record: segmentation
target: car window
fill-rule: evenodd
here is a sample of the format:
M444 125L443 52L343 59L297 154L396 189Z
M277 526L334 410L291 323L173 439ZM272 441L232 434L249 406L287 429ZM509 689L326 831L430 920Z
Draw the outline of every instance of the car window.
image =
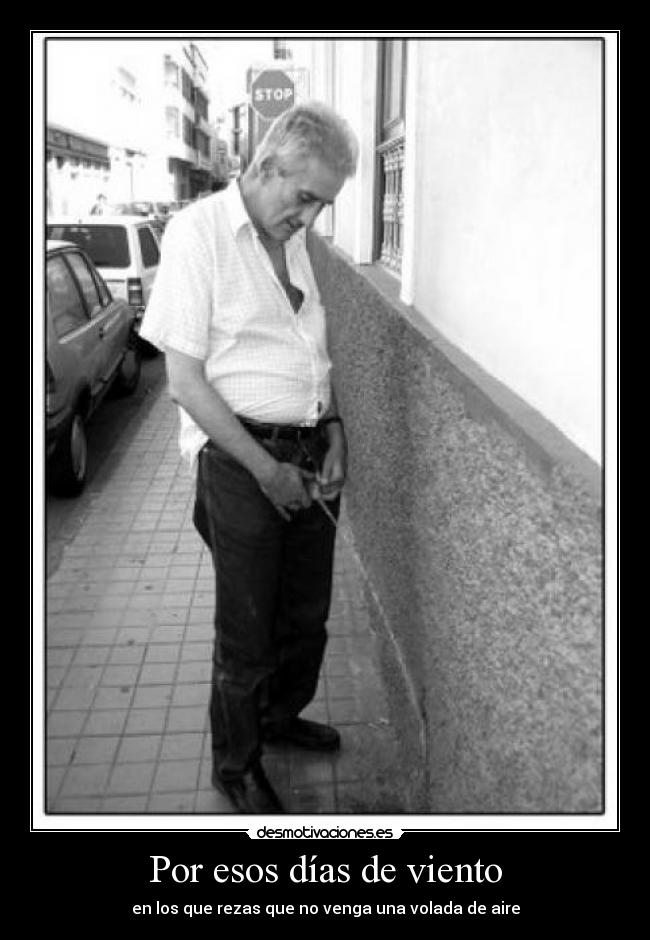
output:
M72 251L66 253L66 258L72 268L81 288L87 306L87 310L90 315L99 313L102 309L99 296L96 285L91 272L84 258L76 252Z
M137 229L142 253L143 263L145 267L151 267L159 264L159 252L154 235L148 227L144 226Z
M47 301L48 309L56 334L60 338L89 322L80 293L69 269L61 257L57 256L48 260L47 265Z
M113 297L108 287L99 272L95 268L92 272L101 300L102 306L106 306L113 301Z
M77 224L50 224L47 228L48 238L73 242L83 249L98 267L128 268L131 262L126 228L122 225L116 225L97 223L87 225Z

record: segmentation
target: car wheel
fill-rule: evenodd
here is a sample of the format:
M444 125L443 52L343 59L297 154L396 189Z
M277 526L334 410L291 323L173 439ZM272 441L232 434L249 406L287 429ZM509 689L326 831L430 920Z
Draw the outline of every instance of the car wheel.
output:
M152 359L156 357L159 353L159 349L155 346L142 338L138 337L137 343L143 358Z
M137 343L130 344L125 353L118 370L115 381L115 388L118 393L123 396L127 396L134 393L139 383L141 372L141 352Z
M83 416L77 411L74 415L56 449L50 465L50 483L52 491L55 495L66 496L74 496L79 494L85 486L87 471L87 444Z

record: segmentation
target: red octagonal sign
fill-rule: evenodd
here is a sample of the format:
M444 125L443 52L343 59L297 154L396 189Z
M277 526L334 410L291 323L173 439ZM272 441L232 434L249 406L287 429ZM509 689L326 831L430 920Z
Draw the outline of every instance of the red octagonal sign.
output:
M262 117L268 120L272 120L294 105L294 84L292 80L285 72L278 70L264 70L254 79L251 86L251 103L256 112Z

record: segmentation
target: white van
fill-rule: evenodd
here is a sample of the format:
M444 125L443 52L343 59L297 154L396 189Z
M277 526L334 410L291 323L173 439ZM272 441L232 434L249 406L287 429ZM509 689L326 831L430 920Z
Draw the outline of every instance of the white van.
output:
M125 299L136 310L136 330L138 329L149 299L160 260L160 250L158 238L148 220L140 216L106 215L94 215L78 219L67 218L49 219L47 223L47 238L73 242L83 249L99 270L114 297Z

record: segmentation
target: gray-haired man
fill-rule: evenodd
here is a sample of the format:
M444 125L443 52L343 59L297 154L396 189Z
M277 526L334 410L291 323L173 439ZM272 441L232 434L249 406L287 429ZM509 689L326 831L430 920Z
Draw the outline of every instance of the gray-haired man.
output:
M346 473L346 441L331 385L324 315L306 247L306 232L324 206L331 204L356 167L357 144L347 124L327 106L315 102L295 107L274 122L240 182L183 210L167 226L157 278L140 333L165 351L170 390L181 411L181 450L198 470L194 523L212 552L216 576L216 602L211 713L214 785L228 796L235 810L246 813L283 811L260 762L264 740L313 749L336 750L341 744L336 729L298 717L314 695L323 658L330 601L335 529L314 495L324 499L335 518Z

